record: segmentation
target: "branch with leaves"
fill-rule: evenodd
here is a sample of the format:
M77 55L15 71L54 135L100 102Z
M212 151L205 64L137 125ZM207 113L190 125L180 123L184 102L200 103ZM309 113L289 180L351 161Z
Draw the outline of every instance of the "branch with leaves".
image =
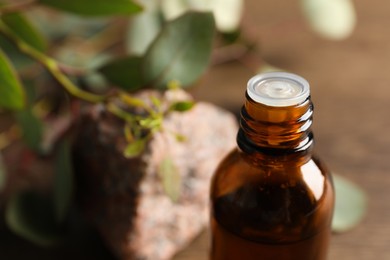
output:
M69 1L47 0L36 0L4 5L0 9L0 57L0 108L5 113L14 113L15 125L10 129L17 129L17 139L21 136L25 144L38 155L55 154L57 168L55 175L53 194L54 200L48 200L47 196L28 190L13 196L7 204L6 219L9 226L14 232L41 245L47 245L58 242L63 234L62 229L71 205L73 190L73 175L71 167L69 142L65 140L54 150L45 150L42 144L45 128L45 118L53 108L46 105L54 102L40 90L39 81L35 78L44 78L44 82L56 81L55 86L62 87L69 99L76 99L104 106L106 110L125 122L124 134L129 144L123 152L126 157L137 156L155 131L161 131L164 116L171 111L186 111L193 106L193 101L178 101L164 107L158 98L151 98L150 104L133 96L133 91L149 88L165 91L171 85L185 87L194 84L207 68L210 58L214 35L214 18L211 12L187 12L173 20L161 21L161 28L142 54L122 54L117 58L111 54L111 58L98 66L93 68L73 66L57 59L53 47L54 42L58 39L47 39L36 25L29 20L32 15L29 10L43 6L56 9L56 15L68 12L84 16L109 16L114 20L119 15L133 15L142 11L142 7L130 0L96 0L92 6L88 0ZM96 93L92 83L85 84L85 79L92 74L97 74L104 79L104 92ZM11 143L10 134L5 132L1 134L3 148ZM21 56L23 61L27 60L27 66L20 68L17 61ZM35 214L28 212L32 207L41 209ZM133 114L133 108L145 111L139 114ZM59 88L53 92L64 94ZM40 222L45 219L45 223Z

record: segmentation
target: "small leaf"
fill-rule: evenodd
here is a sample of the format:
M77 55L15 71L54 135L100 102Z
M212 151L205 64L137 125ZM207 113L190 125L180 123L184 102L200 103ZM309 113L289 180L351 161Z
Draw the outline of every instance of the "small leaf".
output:
M216 25L219 31L226 32L232 32L236 30L239 26L242 14L243 6L243 0L214 0L212 7L216 22Z
M139 139L127 145L126 149L125 147L124 156L127 158L133 158L138 156L144 151L145 147L146 140L142 139Z
M189 4L187 1L175 0L161 0L161 9L165 19L170 20L174 19L185 13L189 8Z
M71 151L70 144L68 140L63 140L59 146L55 162L55 168L54 191L54 204L56 219L59 223L63 222L68 212L69 208L71 204L72 196L74 191L73 174L71 156Z
M134 17L131 22L127 34L126 45L128 53L138 55L143 55L157 35L161 28L161 24L158 12L153 10L147 11L142 13Z
M81 15L92 16L120 15L129 15L140 12L142 9L142 7L131 0L93 0L95 1L87 0L37 0L42 4L65 11Z
M0 156L0 194L1 192L4 187L6 183L6 170L1 153Z
M25 95L21 84L16 76L15 71L4 54L0 49L0 76L1 74L0 81L0 107L17 110L24 108L25 99Z
M356 22L356 15L352 0L302 0L302 6L304 14L308 20L309 24L314 31L325 37L336 40L343 39L349 36L352 32L355 26Z
M165 26L145 54L142 64L142 70L145 82L160 88L166 88L168 82L172 80L177 80L184 86L188 86L195 82L206 69L208 64L211 52L214 32L214 21L212 13L189 12L170 22Z
M49 246L59 242L61 238L61 232L59 227L56 223L51 198L30 191L26 191L15 195L8 201L5 214L6 222L8 226L14 233L39 245L44 246Z
M41 142L42 142L43 135L43 131L44 129L42 121L37 118L32 112L31 110L24 110L16 113L15 115L18 123L21 128L23 136L23 140L27 145L30 148L39 153L42 152Z
M216 26L219 31L224 32L231 32L238 29L242 15L244 0L185 0L187 1L179 0L161 0L161 6L162 12L166 19L170 20L175 18L190 10L197 11L212 11L214 15L216 22Z
M349 230L356 226L362 219L366 211L367 198L363 190L362 190L357 186L346 179L338 175L333 174L334 181L335 187L336 198L335 205L335 210L332 225L332 230L336 232L344 232Z
M195 104L193 101L178 101L180 102L176 102L171 105L170 110L175 111L182 112L190 110Z
M164 190L173 202L177 202L180 196L181 186L181 177L180 173L178 169L175 165L172 159L168 158L165 158L161 163L159 169L159 174L162 181L163 186Z
M22 14L16 13L9 13L11 14L6 14L1 17L1 19L18 37L31 46L38 50L42 52L47 49L47 44L45 40L41 34L37 30Z
M107 80L121 88L128 91L133 91L138 89L143 86L143 82L140 64L141 64L142 58L133 56L134 57L127 57L114 60L106 64L98 70L105 76Z
M154 118L154 117L152 118L146 118L139 121L140 125L145 128L152 129L160 127L162 123L162 118L160 117Z

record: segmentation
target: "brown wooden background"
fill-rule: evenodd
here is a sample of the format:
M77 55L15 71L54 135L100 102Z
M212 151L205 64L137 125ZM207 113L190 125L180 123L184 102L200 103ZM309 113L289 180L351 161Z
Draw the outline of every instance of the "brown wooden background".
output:
M355 0L358 17L358 26L351 37L342 41L330 41L322 38L310 31L303 19L298 1L274 0L246 0L245 23L250 24L261 49L263 58L270 63L303 76L310 81L315 108L315 122L316 150L333 171L349 178L366 190L369 197L368 213L362 223L350 232L333 236L329 260L374 260L390 259L390 1L381 0ZM255 73L241 64L236 62L212 68L200 85L192 91L197 99L212 102L237 112L243 102L246 81ZM38 248L8 233L0 235L0 259L113 259L97 238L91 237L89 245L75 245L69 248L45 250ZM207 230L186 249L175 257L176 260L198 260L207 259L209 245Z

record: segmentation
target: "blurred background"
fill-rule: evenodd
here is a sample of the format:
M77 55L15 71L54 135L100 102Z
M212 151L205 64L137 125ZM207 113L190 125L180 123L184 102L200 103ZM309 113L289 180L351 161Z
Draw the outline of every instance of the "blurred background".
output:
M347 232L332 235L329 259L390 259L390 204L387 200L390 196L390 162L390 121L388 113L390 108L390 36L388 32L390 25L390 2L375 0L368 1L360 0L347 1L351 6L339 19L329 15L323 18L329 24L334 23L336 30L342 30L334 34L318 29L312 19L303 6L310 6L310 1L261 0L245 0L241 20L241 38L246 40L245 48L238 42L227 48L220 48L213 57L208 69L198 82L189 91L197 101L211 102L228 110L237 115L244 101L244 95L248 79L257 73L271 68L293 72L306 78L311 84L312 97L315 107L314 130L317 151L332 171L356 184L366 193L368 202L365 217L357 226ZM41 248L13 234L2 221L0 228L0 259L115 259L94 232L89 232L87 237L80 242L76 241L70 245L51 248ZM209 244L208 230L205 230L199 237L173 259L207 259ZM344 0L332 0L331 2L340 2L343 6ZM248 46L257 51L246 51ZM336 29L344 23L346 28Z

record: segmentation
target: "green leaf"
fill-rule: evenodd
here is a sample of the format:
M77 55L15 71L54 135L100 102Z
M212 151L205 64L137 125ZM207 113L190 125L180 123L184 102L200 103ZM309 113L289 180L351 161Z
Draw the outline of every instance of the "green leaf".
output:
M190 110L195 104L193 101L178 101L180 102L176 102L171 105L170 108L171 111L175 111L182 112Z
M162 122L162 117L149 117L151 118L147 118L140 120L140 126L144 127L145 128L151 129L158 128L161 126Z
M182 86L188 86L195 82L207 68L211 52L214 32L214 21L212 13L189 12L169 22L162 30L145 54L142 65L142 70L145 82L160 88L166 88L168 82L174 80L179 81Z
M8 226L14 233L39 245L44 246L50 246L60 241L61 237L61 231L55 219L53 207L51 199L49 196L44 196L31 191L27 191L15 195L8 201L5 214L6 222Z
M20 111L15 114L17 121L22 130L23 137L23 141L26 143L28 147L39 153L43 152L42 151L41 143L42 141L44 128L43 126L43 122L34 115L30 109L26 110Z
M162 181L163 186L164 190L173 202L177 202L180 196L181 186L181 176L179 171L172 159L168 158L165 158L161 163L159 169L159 175Z
M6 170L1 153L0 156L0 194L5 185L6 181Z
M143 83L141 69L141 65L142 58L133 56L135 57L130 57L120 58L112 61L106 64L98 70L105 76L105 78L113 84L127 91L133 91L139 89Z
M356 226L361 221L365 214L366 210L367 199L365 193L357 186L346 179L338 175L333 174L334 181L335 187L336 198L335 205L335 210L332 225L332 230L336 232L344 232L349 230Z
M69 208L71 204L72 197L74 190L74 185L72 165L71 156L71 151L70 144L68 140L63 140L59 146L55 162L55 168L54 191L54 204L56 219L59 223L63 221L67 215Z
M16 76L16 74L8 59L0 49L0 76L1 74L0 81L0 107L17 110L24 108L25 99L25 95L22 87L20 82Z
M231 0L227 1L225 0L220 0L218 1L214 1L213 11L215 18L217 27L219 31L226 32L232 32L238 29L241 19L244 4L244 0Z
M129 53L137 55L143 55L148 48L159 32L161 27L161 24L158 12L154 11L146 11L134 17L131 22L127 33L126 46Z
M133 158L138 156L143 152L145 147L146 141L145 139L139 139L127 145L126 149L125 147L124 156L127 158Z
M356 14L354 6L353 1L349 0L301 0L302 4L303 12L309 24L313 30L323 36L331 39L338 40L343 39L347 37L352 33L354 28L356 24Z
M122 15L130 15L142 11L142 7L131 0L74 0L37 0L42 4L65 11L81 15L92 16Z
M46 50L47 44L45 40L41 34L37 30L22 14L16 13L4 14L6 15L1 16L1 20L20 38L25 42L36 49L42 52Z
M185 12L189 10L212 11L214 15L216 22L216 26L219 31L224 32L231 32L238 29L241 19L244 4L243 0L201 0L161 0L161 10L165 18L168 20L174 19Z

